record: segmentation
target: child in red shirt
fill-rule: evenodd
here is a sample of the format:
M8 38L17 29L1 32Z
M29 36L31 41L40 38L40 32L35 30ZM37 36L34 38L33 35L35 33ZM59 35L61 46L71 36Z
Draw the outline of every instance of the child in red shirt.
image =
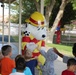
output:
M3 57L1 50L0 53L0 68L1 68L1 61L4 56ZM1 69L0 69L0 73L1 73Z
M76 60L74 58L70 58L67 63L67 69L62 72L62 75L76 75L74 73L76 70Z
M3 56L4 56L1 61L1 69L0 67L1 71L1 75L9 75L12 71L12 70L15 66L15 62L10 58L12 54L12 47L9 45L4 45L1 49Z

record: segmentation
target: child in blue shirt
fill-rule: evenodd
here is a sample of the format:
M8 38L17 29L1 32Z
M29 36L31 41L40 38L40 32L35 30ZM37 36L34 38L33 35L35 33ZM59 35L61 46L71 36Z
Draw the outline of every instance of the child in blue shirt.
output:
M31 71L29 67L25 67L24 72L22 72L26 75L32 75ZM17 55L15 59L15 63L20 57L25 58L21 55ZM15 67L12 71L12 73L18 72L17 71ZM25 65L26 65L26 64L25 63Z
M35 75L35 67L36 67L38 63L36 58L32 58L32 52L30 50L26 49L25 54L24 52L25 63L27 67L29 67L33 75Z

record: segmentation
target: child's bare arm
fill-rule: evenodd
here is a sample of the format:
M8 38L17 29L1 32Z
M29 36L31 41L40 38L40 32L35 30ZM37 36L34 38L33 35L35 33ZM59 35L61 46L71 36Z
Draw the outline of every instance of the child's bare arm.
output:
M62 59L64 55L61 53L55 48L53 48L55 53L61 57Z

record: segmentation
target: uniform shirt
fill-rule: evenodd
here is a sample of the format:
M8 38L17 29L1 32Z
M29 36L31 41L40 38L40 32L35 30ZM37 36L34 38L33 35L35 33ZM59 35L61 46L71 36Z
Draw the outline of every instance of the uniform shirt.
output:
M1 61L1 74L4 75L9 75L12 71L12 70L15 66L15 62L11 59L7 57L4 57Z

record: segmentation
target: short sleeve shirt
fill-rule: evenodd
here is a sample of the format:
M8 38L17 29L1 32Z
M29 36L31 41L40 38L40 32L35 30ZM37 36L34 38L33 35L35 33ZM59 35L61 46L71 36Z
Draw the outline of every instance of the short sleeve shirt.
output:
M15 67L15 63L14 60L11 59L7 57L4 57L1 61L1 74L4 75L8 75L13 71L11 70Z

